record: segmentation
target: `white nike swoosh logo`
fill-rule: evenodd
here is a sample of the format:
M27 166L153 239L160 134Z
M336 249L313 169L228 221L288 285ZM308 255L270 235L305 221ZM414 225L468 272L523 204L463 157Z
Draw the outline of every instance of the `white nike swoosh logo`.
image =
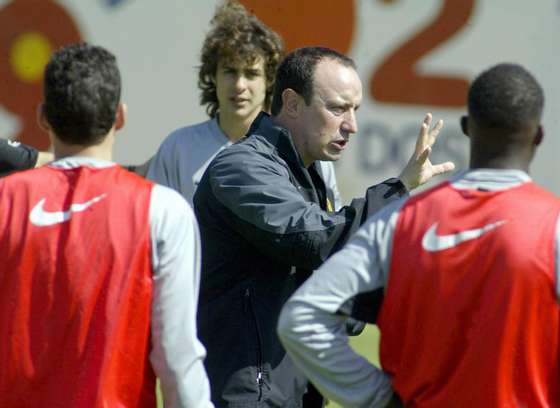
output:
M86 202L72 204L68 210L66 211L49 212L44 210L44 205L46 198L41 199L33 208L29 215L29 219L31 223L37 226L49 226L65 222L71 219L73 213L82 212L95 203L105 198L107 194L102 194Z
M422 245L425 250L431 252L440 251L454 247L464 242L478 238L489 231L506 223L507 221L504 220L489 224L481 228L466 230L455 234L445 235L437 235L436 231L438 224L436 221L425 233L422 240Z

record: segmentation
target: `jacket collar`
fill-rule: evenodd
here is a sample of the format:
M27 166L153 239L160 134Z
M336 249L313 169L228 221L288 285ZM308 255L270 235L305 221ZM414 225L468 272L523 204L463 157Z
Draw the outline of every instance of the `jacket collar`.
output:
M279 154L282 158L304 168L304 164L296 148L290 133L289 130L276 124L268 113L264 112L261 112L252 123L248 133L249 136L255 134L263 138L276 147Z
M305 168L303 161L296 148L290 133L288 129L278 125L274 122L269 114L261 112L253 122L248 133L248 137L254 136L261 137L274 146L280 157L291 164L292 171L297 174L300 182L306 188L309 195L308 199L321 205L322 201L319 197L318 189L325 192L324 195L326 198L326 188L323 180L317 169L320 167L317 162L313 163L309 169ZM318 174L314 181L311 172Z

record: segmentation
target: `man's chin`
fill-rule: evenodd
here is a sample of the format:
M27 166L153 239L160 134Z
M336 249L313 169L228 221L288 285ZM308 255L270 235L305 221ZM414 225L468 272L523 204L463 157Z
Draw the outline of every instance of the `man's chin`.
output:
M332 153L334 152L330 152L327 154L325 154L323 158L319 160L324 161L337 161L341 158L342 154L342 152Z
M260 109L255 109L254 107L250 107L246 106L248 107L241 107L237 109L231 110L232 117L233 116L237 118L241 121L245 121L247 119L254 119L260 111Z

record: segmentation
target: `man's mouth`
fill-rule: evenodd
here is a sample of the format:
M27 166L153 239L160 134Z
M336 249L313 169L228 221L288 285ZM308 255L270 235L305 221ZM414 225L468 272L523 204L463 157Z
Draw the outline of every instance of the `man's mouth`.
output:
M247 98L234 96L235 97L230 97L230 101L234 103L235 104L241 104L247 102L248 100Z
M330 143L332 144L339 150L341 151L345 149L347 145L348 141L344 139L340 139L332 142Z

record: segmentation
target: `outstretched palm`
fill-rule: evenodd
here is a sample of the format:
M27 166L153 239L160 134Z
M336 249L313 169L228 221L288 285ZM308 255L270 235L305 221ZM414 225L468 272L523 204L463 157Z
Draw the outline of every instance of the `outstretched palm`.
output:
M450 161L439 164L432 164L429 158L434 144L443 126L443 121L439 120L432 129L431 127L432 121L432 116L429 112L424 119L416 143L414 152L406 166L401 173L399 177L409 191L425 183L435 176L441 174L451 171L455 168L454 164Z

